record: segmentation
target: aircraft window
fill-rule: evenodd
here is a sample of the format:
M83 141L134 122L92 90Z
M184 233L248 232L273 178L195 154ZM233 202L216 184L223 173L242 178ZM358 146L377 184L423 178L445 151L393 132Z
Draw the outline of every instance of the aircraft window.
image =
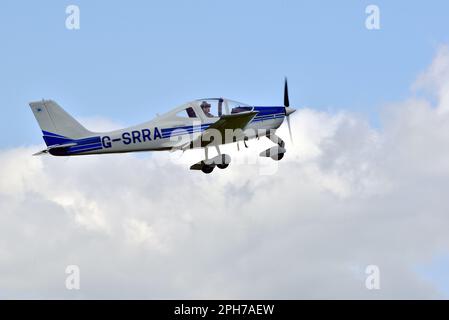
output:
M239 102L230 100L227 100L227 106L231 112L231 114L235 114L243 112L248 112L253 110L253 107L250 106L244 103Z
M195 112L192 107L190 107L186 109L187 115L191 118L196 118L196 116Z
M235 114L238 113L251 111L253 109L252 107L242 106L238 106L233 108L232 107L231 114Z
M197 117L195 112L192 107L190 107L182 111L177 113L176 116L186 118L186 117L191 118L195 118Z

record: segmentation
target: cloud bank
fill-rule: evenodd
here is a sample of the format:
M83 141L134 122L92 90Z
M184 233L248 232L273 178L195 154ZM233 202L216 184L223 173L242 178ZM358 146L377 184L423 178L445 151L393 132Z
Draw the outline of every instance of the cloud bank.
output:
M442 46L428 69L418 78L413 88L433 94L430 99L410 97L407 101L392 104L384 108L382 128L374 128L364 119L345 112L333 114L302 107L291 120L296 144L288 144L286 157L274 167L272 159L258 159L254 165L247 158L263 150L266 142L249 142L250 148L237 153L234 146L227 146L235 160L227 170L214 172L210 175L189 171L187 166L201 158L201 153L189 152L178 160L179 154L112 155L71 158L31 157L41 146L33 146L2 150L0 157L0 298L147 298L152 299L177 298L248 298L281 299L318 298L441 298L443 284L428 281L415 269L432 261L433 257L449 254L449 113L449 49ZM81 290L71 292L65 288L65 267L74 264L81 269ZM365 267L376 264L380 270L381 290L367 290ZM284 127L279 135L289 137Z

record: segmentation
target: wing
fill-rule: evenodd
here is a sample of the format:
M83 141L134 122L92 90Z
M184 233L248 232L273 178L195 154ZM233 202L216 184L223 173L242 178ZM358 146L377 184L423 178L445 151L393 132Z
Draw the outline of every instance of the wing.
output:
M252 111L248 112L244 112L236 114L225 115L221 116L219 120L212 124L199 136L194 139L190 142L183 145L178 148L184 150L194 147L200 147L198 146L204 147L212 143L217 144L221 144L225 143L226 134L226 130L232 130L234 131L239 129L243 131L247 125L258 113L257 111ZM221 137L221 141L215 141L215 137Z

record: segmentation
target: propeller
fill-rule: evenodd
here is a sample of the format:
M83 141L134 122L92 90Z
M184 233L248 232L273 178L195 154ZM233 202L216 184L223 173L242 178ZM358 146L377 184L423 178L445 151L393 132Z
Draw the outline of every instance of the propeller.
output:
M285 78L284 91L284 105L285 107L289 107L289 102L288 87L288 83L287 78Z
M290 107L288 89L288 83L287 78L285 78L284 91L284 100L285 114L287 121L289 132L291 142L293 143L293 139L292 134L290 122L290 115L296 111L296 109Z

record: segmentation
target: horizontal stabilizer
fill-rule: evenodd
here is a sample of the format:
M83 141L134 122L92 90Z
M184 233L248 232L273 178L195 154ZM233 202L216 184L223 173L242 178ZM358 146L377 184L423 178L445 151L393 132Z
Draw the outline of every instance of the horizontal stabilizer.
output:
M63 149L75 146L78 145L75 143L70 143L66 144L58 145L49 146L48 148L34 154L32 155L34 156L38 156L50 153L51 150Z

